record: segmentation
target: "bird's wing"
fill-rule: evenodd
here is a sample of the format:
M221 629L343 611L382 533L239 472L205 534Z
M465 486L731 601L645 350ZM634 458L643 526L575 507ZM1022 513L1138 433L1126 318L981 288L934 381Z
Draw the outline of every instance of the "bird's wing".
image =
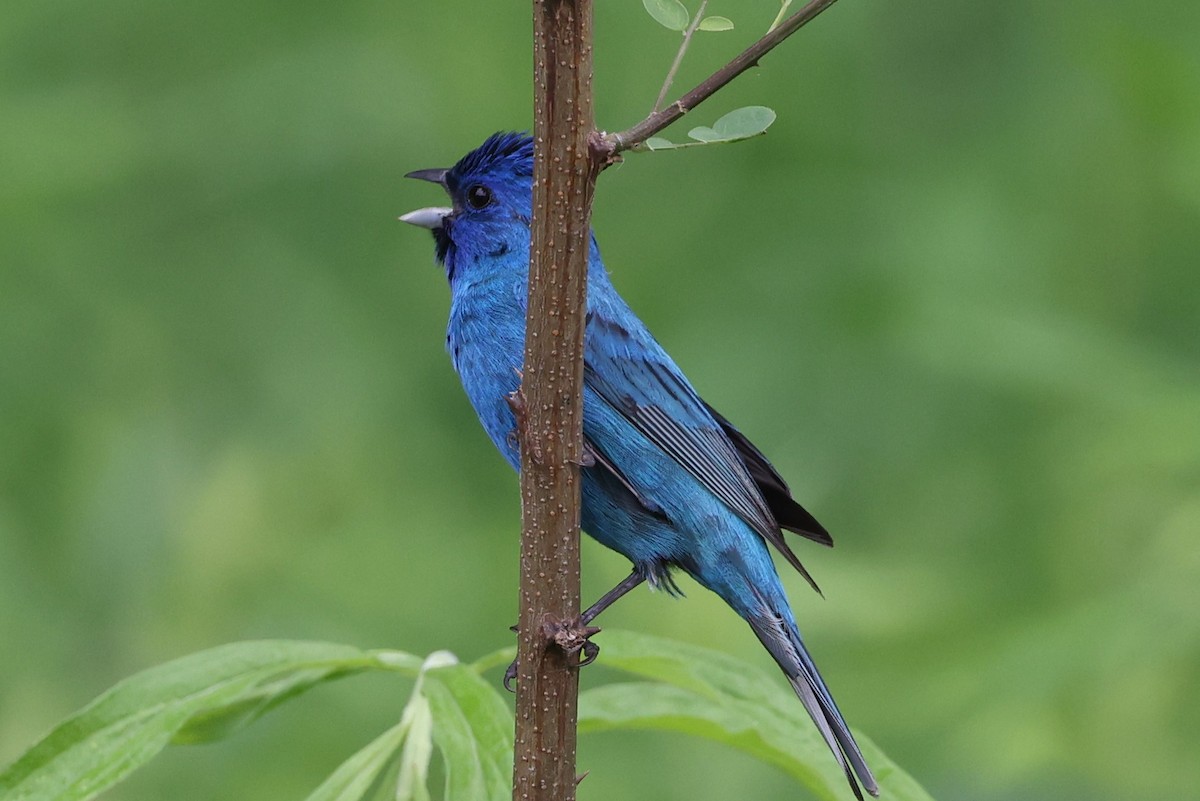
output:
M832 538L824 527L792 497L789 487L762 452L722 415L705 402L705 407L733 444L764 499L773 517L779 526L826 546L833 546Z
M583 442L585 466L594 467L603 471L614 480L619 488L616 492L618 502L626 505L633 504L643 513L648 514L664 522L670 522L660 506L637 489L634 482L628 479L597 443L585 436Z
M783 538L782 532L738 449L666 353L635 318L624 324L600 305L589 310L585 352L585 384L683 468L777 550L819 592L818 587ZM739 433L738 437L769 467L769 463Z

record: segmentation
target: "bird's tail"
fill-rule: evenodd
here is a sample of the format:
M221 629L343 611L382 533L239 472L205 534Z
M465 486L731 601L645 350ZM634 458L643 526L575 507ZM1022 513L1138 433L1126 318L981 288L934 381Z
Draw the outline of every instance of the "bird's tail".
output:
M774 603L756 592L762 605L759 610L744 610L743 615L755 633L781 668L842 769L856 798L862 801L863 797L859 785L874 797L879 795L877 783L835 702L803 643L786 600Z

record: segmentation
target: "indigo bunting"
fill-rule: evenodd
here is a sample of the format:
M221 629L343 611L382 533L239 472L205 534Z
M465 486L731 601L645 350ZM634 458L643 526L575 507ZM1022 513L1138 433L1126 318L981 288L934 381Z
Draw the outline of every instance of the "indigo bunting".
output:
M791 497L790 489L763 454L727 420L701 399L685 376L611 285L594 236L590 239L583 403L582 528L599 542L630 559L634 572L583 615L584 622L642 581L678 595L671 571L678 568L718 595L745 620L781 668L842 769L857 799L863 799L858 785L878 796L876 781L803 642L767 546L772 545L816 590L816 585L782 536L783 528L824 545L833 545L828 532ZM518 386L523 359L532 195L533 145L529 136L498 132L451 168L415 171L407 176L441 184L453 206L419 209L399 219L432 230L438 260L443 266L452 292L446 346L470 401L489 437L514 469L520 468L515 418L507 398Z

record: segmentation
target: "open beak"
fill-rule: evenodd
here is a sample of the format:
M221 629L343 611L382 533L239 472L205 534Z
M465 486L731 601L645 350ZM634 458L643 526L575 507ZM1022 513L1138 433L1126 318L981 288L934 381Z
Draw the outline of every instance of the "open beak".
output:
M408 173L403 177L427 181L445 186L445 177L449 170L444 168L435 168L429 169L419 170Z
M441 228L445 217L453 212L453 208L443 207L426 207L409 212L399 217L400 221L417 226L433 230Z
M428 207L415 210L400 216L399 220L413 225L433 230L441 228L444 218L452 213L453 209L446 207ZM445 176L449 170L442 168L435 168L410 172L404 177L433 182L445 187Z

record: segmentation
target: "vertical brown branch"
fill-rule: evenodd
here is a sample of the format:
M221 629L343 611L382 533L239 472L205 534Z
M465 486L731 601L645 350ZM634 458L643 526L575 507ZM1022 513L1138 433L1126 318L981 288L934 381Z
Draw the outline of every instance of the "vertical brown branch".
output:
M534 0L534 122L535 160L525 359L521 389L514 401L521 438L521 487L523 512L514 775L514 801L574 801L576 780L577 654L567 655L554 641L579 615L580 463L582 459L583 342L586 319L586 285L591 204L597 175L621 153L689 111L835 1L814 0L679 100L623 133L603 135L594 131L592 96L592 0Z
M577 671L568 664L579 659L552 645L554 628L579 614L579 544L583 358L590 209L597 170L589 154L588 139L593 128L591 0L534 0L534 112L535 163L525 363L522 384L523 423L521 457L521 485L523 516L514 775L514 799L564 800L575 796Z

